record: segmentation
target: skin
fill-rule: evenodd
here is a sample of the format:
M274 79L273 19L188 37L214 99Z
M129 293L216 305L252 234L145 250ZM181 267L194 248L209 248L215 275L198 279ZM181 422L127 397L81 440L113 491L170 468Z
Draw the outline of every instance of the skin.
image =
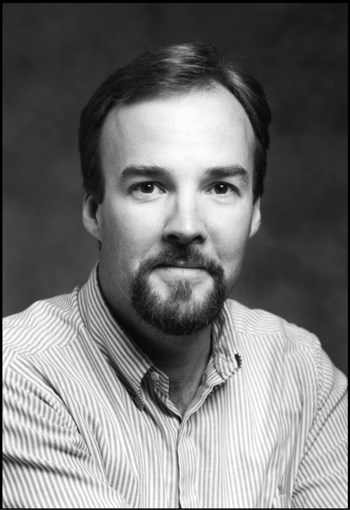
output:
M102 129L102 162L105 184L104 201L98 205L91 196L85 196L83 208L83 223L88 232L102 243L99 262L99 277L104 296L115 317L139 346L170 379L170 398L182 413L194 397L210 355L210 327L190 335L178 336L167 335L143 322L131 307L129 290L131 281L142 261L158 254L170 246L195 246L199 252L223 267L229 294L239 273L248 239L258 231L260 223L260 203L253 201L252 179L253 171L254 135L249 119L240 103L224 87L218 86L210 90L195 91L175 97L151 99L131 106L120 107L109 112ZM192 301L200 302L213 285L212 277L203 269L184 267L163 267L154 269L149 277L152 287L162 299L167 299L173 285L181 279L187 279L192 287ZM123 169L129 166L156 166L166 170L162 176L136 175L122 178ZM246 178L239 175L219 176L206 173L211 167L228 167L241 166L246 172ZM179 308L188 307L189 303L178 303Z

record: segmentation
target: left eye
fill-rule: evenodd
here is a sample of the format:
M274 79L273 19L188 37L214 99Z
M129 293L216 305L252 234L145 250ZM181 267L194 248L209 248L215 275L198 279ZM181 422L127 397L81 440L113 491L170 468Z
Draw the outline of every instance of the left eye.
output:
M133 189L137 189L143 193L149 194L154 192L156 187L154 183L150 183L146 182L145 183L141 183L137 185L138 186Z
M232 185L225 183L217 183L211 188L214 192L215 194L220 195L225 195L233 193L235 190L235 189Z

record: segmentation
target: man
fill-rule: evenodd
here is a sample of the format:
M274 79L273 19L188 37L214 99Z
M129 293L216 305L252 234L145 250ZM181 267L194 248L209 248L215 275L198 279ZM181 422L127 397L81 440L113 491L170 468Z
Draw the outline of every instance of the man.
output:
M213 47L199 44L184 44L146 53L105 79L83 110L80 127L80 153L86 193L83 208L83 225L99 244L99 260L86 284L72 293L36 303L27 310L5 319L4 426L4 508L101 508L136 507L241 508L346 508L346 377L334 367L314 335L264 311L248 309L228 297L237 279L248 239L258 231L269 135L270 110L262 89L255 79L220 59Z

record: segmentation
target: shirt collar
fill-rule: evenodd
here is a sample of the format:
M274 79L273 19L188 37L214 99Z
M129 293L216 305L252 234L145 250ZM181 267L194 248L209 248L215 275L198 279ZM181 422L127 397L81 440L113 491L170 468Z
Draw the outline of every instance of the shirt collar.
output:
M113 317L106 303L101 291L99 283L97 269L99 264L96 264L92 271L88 280L82 287L78 295L78 300L84 323L90 335L97 343L102 352L104 353L128 389L139 401L142 400L141 387L141 383L144 376L152 365L151 361L141 350L126 334Z
M148 357L126 334L113 317L106 303L101 291L98 279L98 264L96 264L92 271L88 280L82 287L78 295L78 301L83 321L89 333L98 344L101 350L113 365L119 376L137 401L143 403L141 387L142 380L146 374L153 366L152 362ZM241 358L236 348L236 334L230 312L226 303L212 327L212 356L214 367L222 382L238 371L241 365Z
M242 360L237 348L237 335L233 323L233 319L228 307L227 303L225 303L219 315L213 324L212 329L212 354L214 365L216 370L223 380L227 379L241 368Z

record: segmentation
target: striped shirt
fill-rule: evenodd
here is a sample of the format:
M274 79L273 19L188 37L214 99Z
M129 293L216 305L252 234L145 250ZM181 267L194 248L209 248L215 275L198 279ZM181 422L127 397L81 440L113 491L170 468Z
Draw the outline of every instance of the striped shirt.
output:
M169 399L169 380L125 334L112 317L100 291L95 266L85 286L75 288L72 293L37 302L21 313L4 319L3 472L3 508L219 508L347 508L347 446L346 377L334 366L314 335L271 314L260 310L250 310L232 300L227 300L219 318L212 326L212 354L197 395L182 417Z

